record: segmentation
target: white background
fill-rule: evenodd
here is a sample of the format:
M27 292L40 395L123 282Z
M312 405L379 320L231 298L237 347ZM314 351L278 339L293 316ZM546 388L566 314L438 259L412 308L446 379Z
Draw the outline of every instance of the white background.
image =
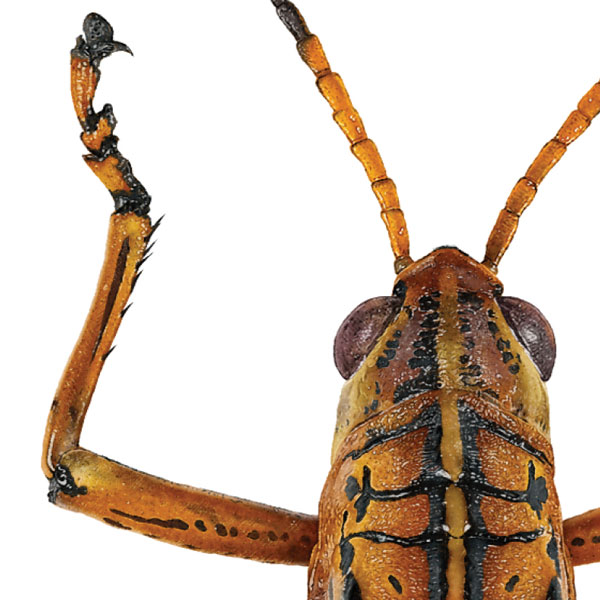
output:
M313 514L327 470L338 393L342 383L331 358L333 337L344 316L365 298L389 293L393 282L392 254L365 176L330 117L330 112L268 0L213 2L64 1L57 4L33 0L2 8L1 64L2 274L2 494L3 589L13 598L218 598L305 599L306 570L189 552L111 528L48 504L39 459L46 416L59 376L84 319L102 260L112 199L79 157L84 152L69 96L69 53L87 11L101 12L115 27L115 38L130 45L136 56L116 55L103 63L96 108L110 100L118 120L119 147L153 197L153 217L166 213L153 257L145 266L112 356L107 362L86 422L82 445L132 466L170 479ZM600 74L599 7L593 2L468 2L298 1L311 29L320 36L334 69L339 71L396 181L409 226L415 258L442 244L453 244L480 259L488 235L510 188ZM550 388L558 487L566 517L600 505L598 475L598 223L600 216L600 133L598 124L573 145L543 185L500 268L507 294L523 297L541 308L555 328L559 355ZM598 565L577 569L579 598L597 599Z

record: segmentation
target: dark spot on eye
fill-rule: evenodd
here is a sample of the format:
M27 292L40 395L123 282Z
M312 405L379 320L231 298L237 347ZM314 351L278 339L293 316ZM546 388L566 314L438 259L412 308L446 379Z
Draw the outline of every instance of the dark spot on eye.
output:
M222 524L221 525L220 523L215 526L216 533L220 536L225 537L223 536L227 536L227 531L226 527Z
M195 523L195 527L199 530L203 532L207 531L207 528L205 524L202 520L196 520Z
M580 547L584 545L585 544L585 540L583 538L577 537L573 539L571 543L573 546Z
M508 369L510 373L516 375L520 370L520 366L517 364L513 364L509 366Z
M469 355L461 355L459 359L460 363L463 364L463 365L468 363L470 358Z
M510 352L503 352L502 355L502 359L505 364L507 363L514 358L513 354Z
M501 310L508 325L519 341L529 353L540 374L543 381L547 381L551 377L556 355L556 343L551 326L539 310L531 304L518 298L510 297L503 297L497 300Z
M252 531L247 534L248 539L249 538L255 540L259 539L259 532L255 530Z
M340 374L347 380L358 369L366 357L371 352L382 335L402 309L403 298L396 295L390 296L373 298L362 303L354 309L342 323L336 335L334 343L334 360ZM395 356L393 339L392 344L387 346L388 350L384 350L384 356L379 358L377 364L379 368L387 367L390 359Z
M389 360L386 359L382 357L378 357L377 361L376 362L376 366L379 368L384 368L389 366Z

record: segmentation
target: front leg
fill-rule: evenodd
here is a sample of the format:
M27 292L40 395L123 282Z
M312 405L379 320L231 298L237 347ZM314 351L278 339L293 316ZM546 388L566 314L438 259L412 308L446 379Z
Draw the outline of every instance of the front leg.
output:
M571 555L572 561L574 566L593 563L600 562L600 507L564 521L564 535Z
M149 215L150 197L133 174L130 164L117 149L118 138L112 134L117 123L111 106L106 104L100 112L94 112L92 102L100 76L99 62L117 50L130 51L124 44L114 41L112 28L100 15L90 14L84 22L85 39L80 36L71 56L71 84L74 106L83 131L82 140L90 153L83 158L110 191L115 202L115 211L111 217L105 259L95 296L82 332L68 362L50 411L44 443L42 467L50 482L49 500L59 506L92 516L108 524L192 549L272 562L307 565L317 538L317 518L170 482L140 472L81 448L79 441L86 413L99 376L125 312L141 266L147 255L150 238L158 223L152 225Z

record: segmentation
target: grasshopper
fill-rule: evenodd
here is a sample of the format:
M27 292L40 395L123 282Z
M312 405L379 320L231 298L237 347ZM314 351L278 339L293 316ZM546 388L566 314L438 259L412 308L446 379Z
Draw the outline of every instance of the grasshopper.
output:
M87 408L119 326L158 225L149 219L150 197L117 147L116 121L110 104L96 112L92 103L100 75L99 62L116 51L130 51L126 45L114 40L111 25L97 14L88 15L72 56L72 96L88 153L84 160L110 191L115 201L103 270L89 316L63 376L49 416L42 466L50 482L49 499L59 506L84 513L112 525L192 549L266 561L309 566L309 598L495 599L511 597L546 600L574 599L573 566L600 561L600 514L597 510L563 522L553 479L554 461L549 439L547 381L554 365L555 345L552 330L540 311L527 302L504 295L497 268L516 231L521 214L532 201L543 178L600 111L600 84L593 86L515 186L491 234L481 263L452 247L442 247L416 261L410 256L408 233L396 189L339 76L332 71L318 38L312 34L295 6L284 0L273 0L279 16L296 40L300 56L316 76L317 84L368 177L378 201L394 255L396 276L390 296L376 297L358 306L341 325L335 341L335 363L347 382L342 391L334 439L331 471L324 488L318 518L168 482L136 471L80 447L79 440Z

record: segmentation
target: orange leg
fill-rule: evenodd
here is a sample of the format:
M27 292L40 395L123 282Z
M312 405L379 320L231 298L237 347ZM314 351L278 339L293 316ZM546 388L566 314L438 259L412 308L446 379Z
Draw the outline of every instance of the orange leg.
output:
M600 508L599 508L566 520L564 523L564 536L571 555L573 565L575 566L592 563L600 562Z
M567 150L568 145L577 139L588 127L593 119L600 111L600 82L598 82L581 98L576 109L568 117L552 140L545 144L524 175L515 185L508 198L505 206L500 213L488 240L483 264L496 273L499 263L511 242L517 230L519 218L533 200L542 181Z
M277 14L297 41L297 49L302 59L316 76L316 85L333 110L333 118L347 138L351 145L351 151L364 167L373 191L381 205L381 216L387 229L395 259L395 269L397 273L413 262L409 254L409 239L403 212L400 206L395 184L388 176L382 159L374 142L368 138L361 117L352 104L349 95L339 74L332 72L324 51L318 38L310 32L302 16L294 4L286 0L271 0L277 9Z
M114 41L111 26L100 15L90 14L84 22L85 41L81 36L71 56L71 84L74 107L83 130L82 139L90 154L83 158L110 191L115 202L115 212L111 217L105 259L95 296L82 332L68 362L50 411L44 443L42 467L50 482L49 500L59 506L84 513L119 528L135 531L157 539L193 549L271 562L307 565L317 538L317 518L166 481L140 472L81 448L79 442L85 415L101 371L123 317L128 307L127 303L149 249L149 240L158 223L153 226L148 216L150 197L132 172L130 164L117 149L118 139L112 134L116 124L111 105L107 105L99 112L94 111L92 102L100 76L99 63L105 57L118 50L130 51L125 45Z

